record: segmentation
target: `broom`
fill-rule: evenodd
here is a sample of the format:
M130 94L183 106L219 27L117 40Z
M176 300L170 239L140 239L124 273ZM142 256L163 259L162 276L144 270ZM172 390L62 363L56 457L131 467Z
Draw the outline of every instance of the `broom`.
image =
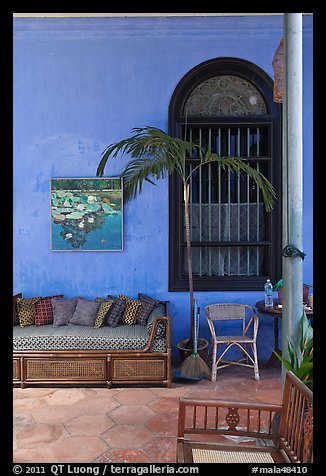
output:
M194 302L194 330L193 351L180 365L177 370L176 375L179 378L184 378L194 380L200 380L204 374L210 377L210 370L207 365L197 352L198 348L198 337L199 321L200 309L196 304L196 299Z

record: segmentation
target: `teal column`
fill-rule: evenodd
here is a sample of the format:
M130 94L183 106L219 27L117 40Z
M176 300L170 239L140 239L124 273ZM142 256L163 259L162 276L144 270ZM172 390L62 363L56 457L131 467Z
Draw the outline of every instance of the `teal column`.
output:
M284 66L285 74L283 104L283 230L283 248L288 245L292 245L302 251L303 201L302 166L302 13L284 13L284 41L285 55ZM288 353L287 348L290 339L298 349L299 345L299 324L303 311L302 287L303 283L302 274L302 259L299 255L292 257L283 257L282 262L283 294L282 325L282 355L288 359ZM283 366L283 382L286 370Z

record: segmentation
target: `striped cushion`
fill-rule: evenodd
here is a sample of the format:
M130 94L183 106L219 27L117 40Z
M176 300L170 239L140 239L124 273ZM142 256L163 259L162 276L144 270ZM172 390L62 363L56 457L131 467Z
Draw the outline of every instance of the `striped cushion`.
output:
M132 325L136 324L137 320L137 317L142 304L140 300L135 300L122 295L118 295L118 299L123 300L125 300L126 303L124 311L122 317L122 324L128 325Z
M111 306L113 302L113 300L102 300L96 318L94 325L95 328L97 328L101 327L104 322L106 315Z

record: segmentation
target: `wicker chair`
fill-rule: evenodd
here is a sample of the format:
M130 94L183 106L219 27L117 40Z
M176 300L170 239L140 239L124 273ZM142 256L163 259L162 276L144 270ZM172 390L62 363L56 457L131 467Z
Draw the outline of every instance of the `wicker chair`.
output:
M217 370L230 365L239 365L252 368L254 369L254 376L255 380L259 380L259 372L257 350L256 341L257 337L259 320L257 315L252 307L244 304L213 304L204 307L205 314L212 337L212 344L209 358L212 362L211 380L216 381ZM221 335L217 335L217 328L213 323L219 321L241 321L241 335L236 335L229 336ZM243 354L243 358L236 360L223 360L224 355L234 346L238 347ZM224 345L225 347L220 356L217 357L218 345ZM249 311L250 316L247 315Z
M244 402L217 400L187 399L181 397L179 405L177 449L177 463L278 463L313 463L313 392L291 372L287 372L283 395L283 400L281 405L257 402ZM275 419L275 414L281 417Z

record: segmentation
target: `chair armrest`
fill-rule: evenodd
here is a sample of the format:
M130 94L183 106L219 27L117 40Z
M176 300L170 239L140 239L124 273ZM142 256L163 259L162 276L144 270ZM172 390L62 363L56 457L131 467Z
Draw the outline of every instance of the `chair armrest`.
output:
M187 406L208 407L212 407L229 408L229 407L241 409L252 409L264 411L282 411L283 408L281 404L274 404L261 402L244 401L228 400L216 399L212 400L208 399L198 399L184 398L180 398L180 404Z
M198 434L233 435L277 439L278 435L272 426L274 413L283 413L283 406L275 404L239 401L195 399L180 398L179 405L179 414L178 437L182 439L187 434Z

